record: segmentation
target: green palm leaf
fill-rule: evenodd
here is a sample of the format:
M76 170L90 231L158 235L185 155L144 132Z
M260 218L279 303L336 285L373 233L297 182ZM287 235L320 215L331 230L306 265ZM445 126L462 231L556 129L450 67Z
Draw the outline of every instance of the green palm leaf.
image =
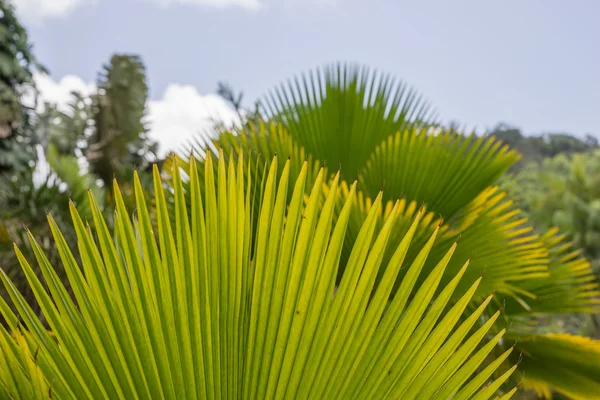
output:
M476 328L492 296L488 297L473 312L463 315L482 279L472 280L454 303L450 301L469 267L467 261L447 284L440 283L458 245L454 244L425 278L423 268L441 230L437 227L413 261L409 262L398 290L392 296L392 289L424 213L420 210L388 262L383 257L400 210L400 203L395 204L380 229L375 229L382 206L382 195L377 196L358 234L339 285L335 283L346 232L354 204L355 182L340 212L336 213L339 173L328 186L328 193L322 202L325 175L322 169L314 180L308 180L308 164L304 163L297 179L290 179L290 161L279 174L277 158L270 164L263 185L257 227L252 227L253 182L242 157L226 162L222 151L216 165L208 154L201 182L194 160L190 161L189 184L184 186L178 166L172 171L175 215L171 219L158 169L154 173L157 227L154 231L142 187L136 177L136 217L131 220L116 184L115 231L110 232L95 200L90 198L95 230L85 224L72 204L71 209L80 263L52 218L48 218L73 294L72 299L34 238L29 236L46 284L35 275L28 261L16 250L21 266L49 324L51 335L4 273L0 276L18 310L16 316L2 300L0 308L14 336L1 328L0 350L5 355L0 362L0 384L9 396L17 398L239 398L344 398L377 399L417 396L422 387L427 387L429 398L470 397L489 398L514 371L514 366L490 382L491 374L502 364L502 358L473 375L502 336L503 331L490 340L485 337L499 313ZM383 279L375 287L376 277L383 270ZM311 187L306 203L303 195Z
M283 168L285 156L292 156L291 177L297 176L303 158L310 160L309 178L316 176L319 164L329 165L334 172L340 164L344 178L337 186L338 197L333 222L337 221L347 201L352 197L358 206L350 211L336 283L342 280L359 232L373 208L378 208L374 232L379 232L391 214L396 199L400 198L396 219L373 287L379 286L396 247L407 233L420 206L426 204L428 210L417 227L405 258L407 264L411 264L438 226L438 236L423 267L423 276L431 273L453 243L460 238L461 244L448 264L439 286L448 285L462 268L462 261L470 257L470 265L451 300L453 305L472 282L485 272L468 309L473 311L491 290L496 290L495 308L505 304L504 315L494 332L506 325L514 332L536 320L540 313L593 312L598 308L598 286L590 272L589 264L570 249L556 232L538 236L511 198L494 186L496 181L520 156L492 137L464 136L452 130L434 130L426 107L421 108L422 102L401 102L394 93L406 93L403 85L396 86L380 76L355 66L333 65L324 70L310 73L276 89L266 99L268 123L249 123L238 133L222 133L213 144L234 155L243 150L266 156L267 160L275 154L280 155L279 168ZM265 168L257 167L252 174L254 181L263 181ZM391 293L396 293L406 275L403 268ZM331 174L324 179L323 197L328 196ZM385 187L381 206L374 206L381 187ZM357 189L351 193L350 177L359 181ZM416 286L425 282L423 277L417 280ZM385 109L405 111L387 113Z
M521 283L521 288L531 294L528 298L518 301L510 301L506 304L508 312L513 315L521 315L525 313L600 313L600 286L588 260L581 256L582 250L575 249L573 243L567 240L565 234L560 234L557 228L551 228L541 238L549 253L549 272L547 276Z
M440 244L433 249L429 271L444 254L447 247L460 238L464 242L459 251L462 259L472 258L473 264L468 273L472 280L486 270L486 275L478 294L487 293L493 290L519 298L529 293L519 289L518 282L547 275L547 252L543 244L504 192L488 186L520 157L492 137L465 137L451 131L420 130L415 128L389 137L382 145L377 147L359 175L359 207L353 210L342 255L342 272L357 234L378 191L385 182L384 199L388 213L394 204L385 198L404 198L407 214L400 217L392 235L391 243L397 244L405 233L417 208L415 203L425 203L434 215L447 218ZM210 152L222 147L227 155L234 156L242 151L269 158L276 154L291 158L291 176L297 176L302 164L298 160L309 159L309 177L315 177L318 170L318 159L295 142L297 138L279 124L251 123L238 133L223 132L206 151ZM340 201L336 207L339 213L349 191L348 183L343 181ZM460 263L452 262L445 283L460 269ZM253 171L254 180L261 181L264 169L259 164ZM419 236L419 244L423 244L429 231L425 229ZM388 216L384 213L380 216L379 225ZM412 252L407 256L410 261L416 254Z
M578 336L563 334L522 335L516 347L522 352L523 358L518 375L523 381L524 388L536 391L541 398L552 398L551 391L556 391L576 400L595 400L600 399L600 365L598 361L600 357L600 341Z
M437 225L440 225L440 238L434 245L427 263L424 268L429 273L440 259L444 257L447 248L460 239L461 244L456 251L457 257L450 261L442 282L447 283L462 267L460 260L471 259L470 269L465 273L468 278L458 285L460 290L467 290L468 282L484 275L475 297L479 299L492 291L497 291L500 304L506 298L519 300L523 297L534 297L531 293L521 287L523 283L548 277L548 251L538 236L534 234L512 203L506 199L506 194L495 187L489 187L478 196L449 221L445 222L433 211L427 213L418 228L413 241L416 245L407 253L407 260L413 260L417 253L417 249L425 243ZM400 241L408 229L419 207L416 201L408 201L403 197L400 202L399 214L390 239L390 246L384 256L384 260L390 260L392 250ZM357 191L356 200L358 206L353 211L347 231L347 238L342 259L347 259L357 235L368 213L372 208L372 199ZM394 203L389 200L379 213L377 224L381 225L388 217ZM338 203L338 210L350 195L348 186L344 183L341 187ZM523 306L519 306L522 310L527 311Z
M389 136L415 126L430 125L436 118L428 103L405 84L397 81L390 76L356 64L332 64L292 79L273 90L264 100L267 118L284 124L296 142L306 149L307 153L334 169L341 166L350 179L357 175L361 170L375 148Z
M14 333L12 338L3 328L0 337L0 367L2 371L2 383L4 391L3 395L9 395L13 398L22 399L42 399L46 396L49 396L49 386L44 378L40 368L36 365L37 359L37 354L30 351L27 342L27 337L22 334L18 331Z
M399 131L388 137L376 148L365 165L360 175L361 188L372 196L384 185L388 200L403 196L410 200L423 202L446 218L450 218L466 204L473 200L488 186L497 180L521 156L492 137L463 136L451 130L434 130L428 128Z

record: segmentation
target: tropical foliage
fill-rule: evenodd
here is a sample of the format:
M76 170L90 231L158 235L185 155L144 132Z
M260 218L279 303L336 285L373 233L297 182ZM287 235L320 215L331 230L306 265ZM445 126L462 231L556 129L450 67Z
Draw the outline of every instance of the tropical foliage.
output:
M26 31L16 17L12 4L3 0L0 3L0 173L11 172L15 170L28 167L30 161L36 157L34 146L36 142L34 137L28 129L30 126L29 121L33 118L31 105L25 105L21 100L22 96L34 90L33 79L33 72L44 70L32 53L32 46L29 41Z
M25 224L44 249L52 264L57 264L60 258L46 220L46 214L50 213L64 229L64 234L70 244L75 241L75 231L69 228L70 216L68 210L69 201L75 202L84 218L91 221L92 213L87 201L87 193L90 189L99 201L100 207L111 222L111 191L105 189L111 185L113 176L123 180L133 178L133 171L137 167L147 192L151 193L151 177L149 173L150 163L155 157L152 152L156 145L146 137L146 131L142 121L144 114L147 91L144 68L138 56L114 55L100 76L98 93L88 96L74 92L68 107L59 108L53 104L45 104L42 109L30 123L28 133L35 136L42 159L34 160L18 169L2 173L0 179L0 261L3 269L14 281L36 312L40 311L12 249L12 244L16 242L27 256L33 257L33 251L22 229ZM123 184L122 188L128 207L133 204L132 187ZM40 277L42 271L35 269ZM62 278L67 278L59 269ZM6 300L11 303L5 293Z
M571 156L562 154L552 158L545 159L541 164L533 163L529 164L516 174L508 184L509 190L516 191L518 187L521 191L519 198L533 223L543 229L556 226L564 232L571 232L573 241L577 247L583 249L586 256L593 260L600 258L600 177L600 151L577 154Z
M522 352L522 361L520 371L527 371L515 375L520 379L523 388L532 390L543 398L552 398L552 388L571 399L596 399L600 390L597 377L600 372L600 366L597 361L600 356L600 346L597 341L582 337L563 334L549 334L541 335L537 334L520 338L519 347ZM554 366L551 370L544 366L551 362ZM552 385L548 384L550 380Z
M32 55L25 32L4 0L0 0L0 36L0 72L4 117L0 118L0 259L2 270L0 392L7 398L440 398L508 398L532 393L547 398L554 392L576 399L600 399L599 342L563 333L552 321L581 321L580 314L599 312L599 286L586 257L595 260L597 155L549 161L541 167L526 167L509 185L502 175L549 156L598 148L597 141L564 135L523 136L519 131L502 125L491 135L479 136L441 125L430 105L404 83L359 65L334 64L295 78L269 92L248 111L242 107L243 96L222 83L218 91L237 111L243 126L230 132L218 123L216 140L194 148L194 157L165 159L161 174L150 165L157 160L144 121L148 91L143 62L135 55L115 54L99 76L95 94L74 93L69 106L24 107L22 88L31 88L33 71L42 69Z
M146 105L148 88L146 83L145 68L140 58L133 55L113 55L109 65L105 66L98 83L98 94L93 97L93 108L94 130L88 141L86 157L90 164L90 171L99 176L107 188L115 177L122 181L125 177L123 172L132 166L142 169L148 168L148 162L155 160L154 152L157 145L149 140L146 135L147 131L143 121Z
M600 154L596 150L571 155L563 154L543 160L540 164L532 162L523 167L516 175L505 178L504 183L508 190L515 195L535 227L540 231L556 226L563 232L566 238L572 241L577 249L590 260L592 268L597 276L600 272L599 267L600 249L597 244L600 237L600 211L598 185L598 177ZM555 324L565 325L562 330L568 332L579 332L596 338L600 338L600 320L598 316L567 316L554 320Z
M570 155L597 150L600 146L597 138L593 135L587 134L582 138L565 133L552 133L532 134L524 135L518 128L505 124L499 124L491 130L489 134L493 135L516 150L522 155L521 159L511 167L511 172L517 172L522 168L534 163L541 164L546 159L561 155Z
M409 265L396 294L390 299L394 282L403 264L424 211L420 211L385 266L382 257L400 209L397 201L380 229L375 230L383 196L377 196L362 226L339 284L335 283L344 239L354 202L355 182L340 213L334 218L339 180L339 174L330 182L326 199L322 201L324 170L320 170L315 181L307 181L307 163L302 166L297 180L290 179L290 160L277 177L277 158L272 162L261 189L260 213L254 230L252 214L254 182L244 179L247 167L241 154L238 163L220 156L215 167L210 156L205 161L202 180L192 159L190 165L189 192L185 193L178 167L172 171L176 216L172 225L158 169L154 173L158 229L154 232L140 180L135 181L137 214L132 221L117 185L114 190L117 204L114 232L110 231L93 196L89 198L96 230L86 226L72 203L70 208L77 237L79 262L51 215L48 220L75 298L70 297L55 269L31 234L29 238L47 285L47 289L17 247L17 256L52 331L50 335L6 274L0 275L18 311L15 315L2 300L0 308L13 334L1 328L0 382L12 398L234 398L421 398L488 399L502 387L517 366L502 367L512 348L482 367L484 361L506 331L502 330L491 339L485 339L499 313L479 322L493 296L488 296L475 310L465 313L482 279L467 281L468 291L457 290L469 267L468 261L446 285L440 282L458 244L453 244L429 275L422 270L439 232L439 226ZM375 278L382 268L385 279L375 286ZM509 398L516 389L509 389L502 398ZM495 371L499 376L484 386ZM305 189L311 189L305 204ZM449 302L455 293L459 300Z
M309 175L314 176L321 164L330 167L323 193L340 165L342 180L336 213L340 213L348 197L355 197L358 207L351 213L341 258L343 271L359 231L382 187L385 206L378 212L378 230L389 215L395 199L401 199L397 221L390 234L391 249L397 245L409 228L410 222L421 205L426 205L427 211L412 240L422 246L439 224L439 239L433 246L423 270L430 272L444 255L448 244L461 239L454 261L450 261L442 283L448 283L461 267L460 259L471 258L466 281L484 275L474 297L479 302L489 291L496 290L495 305L505 307L497 327L505 326L511 334L504 345L515 346L523 351L528 350L529 360L543 360L532 351L544 351L542 346L529 349L520 348L516 337L523 337L523 344L539 332L546 332L543 325L549 315L597 312L600 303L597 283L588 262L570 248L571 244L554 230L539 236L513 198L494 183L520 158L518 154L491 136L479 137L440 127L426 103L402 83L395 83L387 76L354 65L334 65L292 80L271 92L261 103L266 105L261 116L268 122L249 121L239 132L222 132L209 149L200 149L199 154L220 148L234 156L239 152L249 152L267 159L277 153L281 161L290 156L292 175L298 174L302 160L309 160ZM537 381L576 397L562 382L552 378L551 363L537 363ZM597 376L588 387L580 386L581 390L594 394ZM249 173L260 181L264 168L257 167ZM350 185L355 178L358 182L356 193L351 194ZM414 260L419 251L408 251L407 260ZM393 250L386 250L383 256L386 261L392 257ZM397 281L392 293L400 287ZM378 284L384 279L380 272Z

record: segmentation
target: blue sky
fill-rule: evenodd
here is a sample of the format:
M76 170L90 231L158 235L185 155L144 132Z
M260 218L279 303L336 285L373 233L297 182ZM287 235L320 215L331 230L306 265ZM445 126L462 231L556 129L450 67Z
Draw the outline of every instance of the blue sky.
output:
M218 109L223 107L213 96L218 81L228 81L234 88L244 91L247 104L281 81L295 74L332 61L357 61L390 73L408 82L432 102L443 117L482 131L502 121L521 127L525 132L564 131L579 135L600 133L600 0L554 0L456 1L257 0L16 0L17 9L26 21L36 54L50 68L52 80L59 84L63 76L78 77L83 82L93 82L100 67L115 52L133 52L141 55L147 66L151 96L157 106L162 104L169 89L175 102L168 108L175 111L182 107L193 114L195 110L176 101L184 88L191 102L198 100L197 107L208 102ZM166 124L177 116L170 115ZM185 129L195 128L192 122Z

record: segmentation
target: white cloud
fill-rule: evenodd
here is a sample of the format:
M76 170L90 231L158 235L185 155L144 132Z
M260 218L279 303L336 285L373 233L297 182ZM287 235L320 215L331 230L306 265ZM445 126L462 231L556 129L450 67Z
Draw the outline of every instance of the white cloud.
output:
M264 6L264 0L149 0L163 6L167 6L175 4L191 5L204 6L209 6L218 8L239 7L244 8L250 10L258 10Z
M79 77L74 75L66 75L58 82L54 81L49 75L36 73L34 79L37 89L41 95L38 101L38 108L43 107L43 102L47 102L52 104L56 104L59 110L64 112L68 112L68 103L72 98L71 93L74 91L78 92L85 96L95 93L96 87L94 83L90 82L87 83ZM31 100L27 99L26 102L32 104Z
M239 122L236 112L219 96L215 94L200 95L193 86L188 85L170 84L160 100L150 101L148 105L148 121L150 125L150 137L159 142L161 146L160 155L164 155L168 150L179 150L192 139L197 138L201 135L206 135L217 121L229 125Z
M159 143L159 155L164 157L170 150L178 151L192 139L204 137L211 129L217 121L229 126L240 122L235 111L219 96L215 94L202 95L191 85L170 84L166 89L161 99L148 101L148 113L146 121L150 129L150 137ZM47 75L37 74L34 77L42 101L56 104L59 109L67 111L72 91L78 91L85 95L93 94L96 90L94 83L87 83L79 77L71 75L67 75L57 82ZM31 105L31 100L26 101Z
M94 2L94 0L12 0L16 10L20 17L26 21L34 24L39 23L43 20L49 18L63 17L74 11L76 9L86 4L90 4Z

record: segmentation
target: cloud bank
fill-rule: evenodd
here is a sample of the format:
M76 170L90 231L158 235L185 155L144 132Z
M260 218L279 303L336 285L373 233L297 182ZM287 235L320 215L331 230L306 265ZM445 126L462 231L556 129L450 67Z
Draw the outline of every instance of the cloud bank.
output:
M219 96L215 94L200 94L192 85L170 84L160 99L148 101L148 114L145 121L149 129L149 136L159 143L159 156L163 156L172 151L179 151L185 145L191 141L205 139L214 126L215 122L219 122L229 126L240 122L235 111ZM34 79L40 93L41 103L45 101L56 105L61 111L67 111L72 91L78 91L85 95L93 94L96 90L94 83L87 83L79 77L69 74L58 81L53 80L49 75L35 74Z
M37 25L41 24L44 20L58 18L64 18L76 10L84 6L95 4L102 0L12 0L19 17L23 19L26 23ZM173 5L183 5L219 8L223 9L237 7L249 10L259 10L265 5L264 0L146 0L147 3L153 3L160 6L167 7Z
M153 100L148 103L148 121L150 128L150 137L160 143L160 155L164 155L169 150L179 151L187 142L196 139L205 139L217 121L229 126L240 122L237 114L221 97L215 94L202 95L192 86L188 85L170 84L160 100Z
M12 0L18 15L27 22L37 24L48 18L58 18L66 16L75 10L85 5L93 4L95 0Z

